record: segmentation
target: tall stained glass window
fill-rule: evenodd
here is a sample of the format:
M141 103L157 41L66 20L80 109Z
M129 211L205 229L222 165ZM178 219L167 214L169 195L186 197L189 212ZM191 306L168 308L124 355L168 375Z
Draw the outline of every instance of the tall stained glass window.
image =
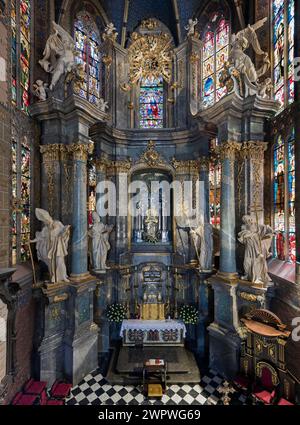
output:
M30 0L12 0L11 11L11 25L12 29L11 48L11 83L12 91L11 95L12 103L23 111L27 113L29 105L30 81L30 60L31 48L30 44L31 32L31 4Z
M210 190L210 221L213 226L219 228L220 226L220 214L221 192L221 166L220 162L216 161L216 162L211 163L210 168L209 178Z
M207 107L211 106L225 95L227 91L226 87L221 87L219 80L219 75L224 65L228 58L229 50L230 27L228 22L221 13L214 13L209 22L204 33L203 43L202 64L202 90L201 88L203 106Z
M100 42L99 33L95 23L91 16L86 12L80 12L77 16L74 26L74 31L76 47L78 54L76 57L76 62L82 64L84 71L84 79L79 90L78 94L92 103L96 104L101 95L101 56L99 46Z
M95 161L91 157L88 162L88 224L91 225L93 224L92 216L92 212L96 210L96 170Z
M274 228L276 233L275 244L275 252L277 257L281 260L295 262L296 259L295 254L295 194L295 173L294 130L286 141L279 135L274 146L274 155L273 159L274 173Z
M24 137L19 142L16 137L13 137L12 142L12 202L13 206L12 217L12 227L11 231L12 235L12 264L15 264L19 261L25 261L29 259L29 251L27 242L30 240L30 198L31 176L30 161L31 153L28 138Z
M141 128L164 128L164 92L163 79L161 76L160 78L154 79L145 78L141 80L140 87L140 107L139 122Z
M294 101L294 67L293 63L294 57L294 31L295 23L294 10L295 12L294 0L273 0L273 9L272 13L273 21L273 49L274 53L273 60L274 69L273 67L274 90L275 98L280 102L283 108Z

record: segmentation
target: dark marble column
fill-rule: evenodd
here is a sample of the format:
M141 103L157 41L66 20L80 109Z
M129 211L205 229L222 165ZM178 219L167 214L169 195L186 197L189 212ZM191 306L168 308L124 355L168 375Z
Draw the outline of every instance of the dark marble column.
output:
M71 248L72 256L71 277L77 280L87 275L88 272L87 257L87 194L86 190L87 184L87 155L92 148L91 145L80 143L75 143L66 147L73 156L73 199L72 230L72 243Z
M240 144L236 142L224 142L219 148L222 168L221 181L221 239L220 262L220 274L231 277L237 277L236 268L236 240L235 217L235 163L236 153L240 148Z

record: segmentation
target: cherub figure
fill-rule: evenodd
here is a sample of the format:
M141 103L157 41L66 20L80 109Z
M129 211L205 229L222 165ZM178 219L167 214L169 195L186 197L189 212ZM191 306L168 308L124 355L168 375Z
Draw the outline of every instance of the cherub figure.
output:
M33 93L39 100L40 101L45 101L47 98L47 93L46 89L48 88L48 84L43 82L42 80L38 79L33 85Z
M188 23L185 27L185 29L187 32L187 37L194 36L195 36L196 33L195 28L198 23L198 21L197 17L194 21L191 17L188 21Z

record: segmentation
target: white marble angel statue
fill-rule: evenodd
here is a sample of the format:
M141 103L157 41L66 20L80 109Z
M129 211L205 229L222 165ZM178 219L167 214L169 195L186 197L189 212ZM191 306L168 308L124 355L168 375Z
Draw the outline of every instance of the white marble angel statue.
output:
M208 223L204 223L200 221L198 226L190 229L190 233L196 252L197 257L199 262L199 271L206 271L211 270L212 266L213 242L213 233L212 226Z
M194 36L195 34L195 28L198 23L198 19L196 18L194 21L191 17L188 21L188 23L185 27L185 29L187 32L187 37Z
M232 35L231 50L229 57L229 61L234 67L238 71L245 77L245 84L250 86L252 85L263 92L264 92L264 84L258 81L261 76L263 76L270 67L270 61L268 55L268 53L262 50L257 36L256 31L264 25L268 18L264 18L242 30L237 33ZM256 54L262 56L262 65L257 71L250 57L244 52L251 46L252 46Z
M59 80L61 76L67 73L72 71L76 66L74 52L75 54L75 43L71 35L66 32L61 26L57 24L53 21L52 26L55 34L51 34L48 39L43 53L43 58L38 62L46 72L52 74L52 78L50 86L50 90L54 90L53 89Z
M48 266L51 283L64 282L69 282L66 269L65 258L68 253L68 245L70 234L70 225L64 226L59 220L53 220L47 211L39 208L36 208L35 212L38 219L44 223L44 226L41 232L36 232L36 238L31 242L36 242L36 247L39 260L41 260Z
M238 235L238 241L245 245L244 264L244 268L245 274L242 279L258 284L266 284L271 280L268 274L267 260L270 255L270 249L274 233L271 227L267 225L262 225L255 223L255 219L251 216L247 215L242 218L243 224Z
M113 228L113 225L106 225L102 223L100 217L95 210L92 214L93 220L93 224L91 228L88 233L92 240L92 259L93 269L96 271L104 271L109 268L106 264L107 257L109 249L110 249L109 236Z

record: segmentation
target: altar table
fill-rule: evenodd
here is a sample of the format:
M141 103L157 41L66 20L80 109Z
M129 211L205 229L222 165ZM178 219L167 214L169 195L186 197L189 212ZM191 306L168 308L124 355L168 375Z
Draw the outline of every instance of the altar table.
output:
M186 335L186 328L183 322L176 320L124 320L121 327L120 334L123 340L123 345L126 346L145 345L150 346L164 346L168 345L177 346L184 346L184 339Z

